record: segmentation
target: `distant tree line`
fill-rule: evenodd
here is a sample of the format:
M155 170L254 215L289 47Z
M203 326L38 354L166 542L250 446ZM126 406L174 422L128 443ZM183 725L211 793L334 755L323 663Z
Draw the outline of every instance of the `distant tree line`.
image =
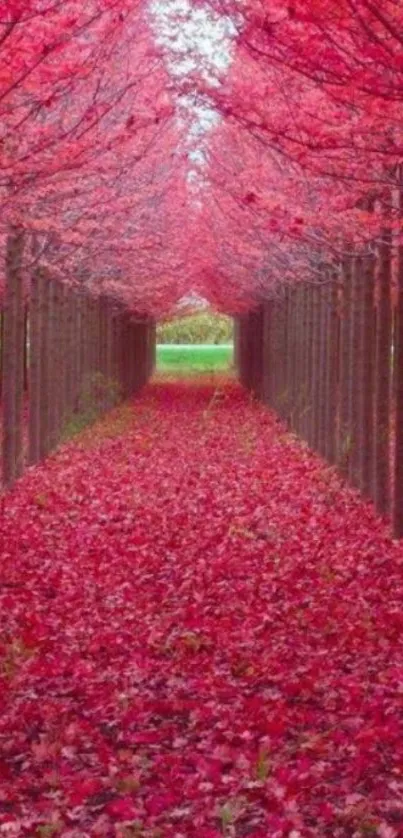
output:
M204 312L202 313L174 319L159 325L157 329L157 342L161 344L224 344L232 342L233 338L233 319L223 315L218 315Z

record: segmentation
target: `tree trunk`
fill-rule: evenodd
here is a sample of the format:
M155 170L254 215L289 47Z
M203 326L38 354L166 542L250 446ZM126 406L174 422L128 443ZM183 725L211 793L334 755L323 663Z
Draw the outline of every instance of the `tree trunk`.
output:
M340 334L340 321L338 307L338 290L336 277L333 276L330 283L328 292L329 300L329 321L328 344L328 367L326 387L326 424L327 428L326 441L326 457L331 464L336 463L337 445L337 422L339 391L339 356Z
M6 254L4 309L2 390L3 396L3 427L2 468L4 485L9 486L21 475L23 468L23 406L24 320L23 281L21 266L24 242L24 235L21 229L13 228L7 237Z
M40 394L40 421L39 448L40 460L44 459L50 451L49 426L50 375L50 368L49 364L50 356L50 281L48 277L41 274L40 277L41 290L40 295L41 305L40 322L41 326L40 359L40 367L41 371L40 376L41 387Z
M361 478L361 489L368 497L373 497L374 451L374 360L375 356L374 349L375 319L374 296L374 259L371 255L363 258L363 315L362 356L363 361L362 372L362 386L361 390L362 404L361 408L362 416L362 443L360 468Z
M343 260L340 277L340 308L341 312L340 335L340 372L339 376L340 386L340 391L338 425L338 445L337 460L340 471L344 474L348 473L352 447L351 428L351 396L352 392L351 379L351 289L352 280L351 269L351 261L348 257Z
M375 444L374 467L374 495L376 507L380 514L386 514L390 507L389 433L390 415L391 357L391 328L392 324L391 311L390 283L391 277L391 238L390 231L384 230L384 240L380 247L379 258L379 272L377 280L378 288L378 298L376 314L376 346L375 369Z
M395 387L395 436L394 459L394 492L393 515L393 533L396 538L403 538L403 246L401 243L398 248L398 295L396 313L396 321L394 355ZM400 167L400 188L399 203L400 215L403 216L403 167Z
M36 269L31 280L30 308L29 312L30 332L29 373L30 382L29 405L29 461L32 465L40 461L40 417L41 395L41 350L42 328L41 318L42 312L42 300L41 295L42 287L41 280Z
M362 386L362 343L363 321L361 259L355 256L352 261L351 294L350 307L351 311L350 318L350 376L349 380L350 386L349 400L350 406L350 431L351 447L348 472L350 482L360 489L360 478L359 467L361 459L362 437L362 415L361 408L362 398L361 394Z

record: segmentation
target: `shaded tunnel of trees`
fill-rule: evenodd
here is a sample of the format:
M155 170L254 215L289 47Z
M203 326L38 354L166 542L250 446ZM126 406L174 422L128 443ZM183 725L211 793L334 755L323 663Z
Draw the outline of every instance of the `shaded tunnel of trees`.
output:
M235 358L240 381L273 409L279 417L391 520L395 536L403 536L403 330L402 7L393 0L348 2L215 2L174 4L96 0L49 3L9 0L0 23L1 94L0 147L2 217L0 252L2 483L8 488L28 466L39 462L72 432L136 393L148 379L155 365L156 320L171 316L178 300L193 292L235 318Z
M343 474L348 482L373 501L378 512L392 518L394 536L403 536L403 327L401 294L395 292L402 279L402 260L393 261L387 235L378 248L345 258L342 264L326 271L321 281L284 286L257 302L256 307L234 318L235 363L241 383L276 411L286 425ZM133 396L148 380L155 366L156 324L151 318L127 310L121 302L55 281L44 268L34 270L29 300L24 299L20 236L9 237L6 262L8 279L1 316L2 420L3 435L2 456L3 483L9 487L27 466L42 461L63 439L75 416L91 421L121 401Z

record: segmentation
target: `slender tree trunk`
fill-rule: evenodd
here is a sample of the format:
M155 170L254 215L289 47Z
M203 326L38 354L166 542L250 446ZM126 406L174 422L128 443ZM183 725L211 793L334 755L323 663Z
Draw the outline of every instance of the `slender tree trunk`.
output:
M313 413L312 418L312 434L311 447L318 451L319 431L319 415L320 393L320 358L321 336L321 319L320 290L320 286L314 286L313 291L313 332L312 355L312 409Z
M49 343L48 371L49 379L48 402L47 406L48 410L48 451L51 451L55 446L57 438L57 410L58 388L58 343L59 339L58 326L58 282L51 281L49 287L49 309L48 313Z
M286 348L285 355L287 363L284 387L286 398L286 415L287 423L290 429L295 433L296 427L297 395L297 370L296 366L297 350L297 308L298 304L297 297L297 289L295 285L290 291L288 298L285 319L285 330Z
M351 260L347 258L343 260L340 278L341 314L340 337L340 405L338 427L338 453L337 457L339 468L344 475L348 473L352 447L351 430L351 396L352 392L351 381L351 285L352 281L351 270Z
M336 277L333 276L328 289L329 305L328 359L328 369L326 387L326 424L327 428L326 441L326 457L331 464L336 463L337 445L337 423L339 388L339 356L340 334L340 321L338 307L338 289Z
M362 306L361 291L362 287L361 266L361 258L353 257L352 264L350 310L350 373L349 380L350 390L349 394L350 414L350 430L351 448L350 452L348 474L350 482L358 488L360 487L359 463L360 463L362 438L361 413L362 363Z
M374 273L375 265L373 256L366 256L363 260L363 315L362 356L363 363L362 372L362 388L361 392L362 402L362 444L360 469L362 490L367 496L373 497L374 453L374 361L375 357L374 346L375 322L374 293Z
M313 436L313 378L314 328L314 310L313 306L314 294L314 287L309 283L306 287L306 292L308 297L307 306L306 333L306 371L306 401L305 412L306 416L305 425L305 438L309 445L312 446Z
M291 391L292 381L291 360L293 337L291 289L286 287L283 294L279 300L279 337L280 341L279 362L279 400L282 417L289 427L291 415Z
M86 392L88 385L88 329L87 306L87 297L81 292L78 297L79 311L79 344L80 348L79 363L78 390L78 397L79 411L83 411L84 400L86 396Z
M262 397L264 402L271 406L271 372L272 358L270 353L271 351L271 319L272 305L271 300L266 300L263 307L263 328L262 351L263 374L262 389Z
M392 325L390 289L391 271L391 238L390 231L384 231L384 240L380 247L379 260L379 272L377 280L378 286L376 318L375 394L375 445L374 468L374 495L376 507L380 514L386 514L390 507L389 433L390 417L391 359L391 329Z
M3 389L3 370L4 348L4 323L5 317L3 307L0 311L0 402L2 401Z
M299 434L300 411L301 391L302 378L301 377L301 288L298 283L295 287L295 331L294 354L294 367L295 371L293 385L293 429L295 433Z
M396 321L394 355L395 385L395 436L394 459L394 492L393 515L393 533L396 538L403 538L403 246L401 243L398 247L398 295L396 313ZM400 214L403 218L403 167L400 165L400 186L399 203Z
M285 322L284 299L277 298L276 302L275 325L275 405L276 411L284 420L285 416L284 406L285 396L286 368L286 329Z
M152 324L152 341L151 360L150 375L153 375L156 367L156 362L157 340L157 324L155 319Z
M58 339L57 340L57 368L58 372L57 381L57 408L56 412L57 426L57 440L59 443L64 423L65 409L65 383L67 346L66 339L66 323L65 290L64 285L58 282L57 307Z
M29 386L29 348L30 334L29 311L29 306L27 301L24 307L24 350L23 373L23 383L24 393L28 394Z
M108 382L108 387L111 386L114 381L113 364L113 310L112 303L107 299L106 318L106 375Z
M41 274L40 279L41 290L40 293L41 307L40 320L41 327L40 358L40 384L41 388L40 395L40 422L39 445L39 455L40 460L44 459L50 451L49 424L50 381L50 307L51 303L50 296L51 289L50 287L51 283L48 277Z
M300 397L300 432L301 436L305 441L307 438L307 406L308 384L308 362L309 340L308 330L309 308L309 301L308 288L305 282L301 287L301 374Z
M289 312L288 289L286 289L285 294L278 298L276 320L276 329L278 350L276 354L277 358L277 368L278 372L277 379L277 409L282 419L287 422L288 420L288 403L289 399L288 386L289 361L288 356L288 351L290 335L290 325L288 321Z
M41 386L41 350L42 328L41 318L43 302L41 297L42 285L40 277L36 269L31 279L30 310L29 314L30 332L29 375L30 382L29 405L29 461L32 465L40 461L40 432Z
M328 326L327 319L327 287L324 280L319 288L319 339L318 348L319 352L318 369L318 388L317 411L318 420L317 443L317 450L323 457L325 452L326 424L326 388L327 366L327 330Z
M23 467L23 447L22 443L23 413L23 370L24 356L23 335L24 310L23 291L22 260L24 237L22 229L14 228L7 237L4 305L3 356L3 381L2 385L3 401L3 434L2 461L3 481L6 486L10 485L21 475Z
M16 359L16 385L15 389L16 403L16 425L15 429L16 441L16 477L20 477L23 473L25 456L24 445L24 432L25 428L24 415L24 379L25 347L25 306L22 271L16 286L16 328L17 332Z
M260 304L259 307L253 312L252 329L254 355L253 364L253 392L261 399L262 391L262 343L263 339L262 318L262 307Z

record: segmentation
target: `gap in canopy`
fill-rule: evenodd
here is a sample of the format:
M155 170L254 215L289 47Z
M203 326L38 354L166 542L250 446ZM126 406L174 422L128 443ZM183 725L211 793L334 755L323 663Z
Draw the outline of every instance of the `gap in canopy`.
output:
M151 0L149 7L156 45L163 51L167 68L176 91L178 118L188 125L186 141L189 166L188 179L193 203L195 199L195 187L201 178L200 172L205 161L209 133L218 124L220 117L216 109L208 103L209 91L219 87L231 64L231 44L236 31L233 21L230 16L223 13L219 14L206 4L195 7L190 0L169 0L165 2L158 0Z
M160 322L157 327L157 374L180 376L207 374L212 375L227 375L233 372L233 344L234 326L232 318L213 309L207 301L196 294L189 294L178 302L175 315Z

